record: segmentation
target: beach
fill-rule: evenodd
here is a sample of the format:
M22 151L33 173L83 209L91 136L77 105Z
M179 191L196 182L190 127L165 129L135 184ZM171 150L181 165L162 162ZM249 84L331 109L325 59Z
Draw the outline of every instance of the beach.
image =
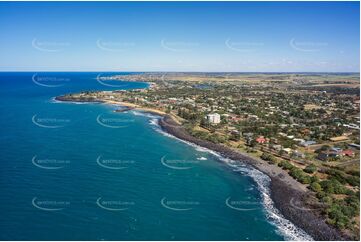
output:
M159 124L163 131L185 141L189 142L216 152L222 156L222 157L250 165L268 176L271 180L270 186L271 196L275 206L281 213L284 217L303 230L316 240L350 240L349 236L340 234L340 232L326 223L319 211L318 204L314 205L307 203L311 193L306 186L300 183L293 178L284 170L276 165L270 164L263 160L253 157L248 154L223 145L214 143L196 138L188 133L175 116L153 108L143 107L139 105L127 102L103 100L96 100L97 102L126 107L131 109L153 114L160 116ZM60 97L56 97L56 100L65 101L73 101ZM89 102L82 100L72 100L74 101Z
M140 110L146 112L152 113L158 115L166 115L166 113L162 111L156 109L150 108L141 107L140 105L135 104L127 102L115 101L105 101L103 102L109 104L113 105L117 105L127 107L136 110Z
M8 147L1 166L3 181L9 181L3 190L2 209L0 220L2 231L0 238L4 240L28 240L41 241L45 240L94 241L98 240L121 241L207 241L240 241L251 240L258 241L267 240L276 241L301 239L306 238L296 231L289 231L285 225L268 219L269 211L263 202L263 194L257 188L257 183L246 173L258 171L244 165L244 176L237 172L232 172L232 168L204 149L198 148L171 137L161 130L158 124L159 116L152 115L137 110L119 113L114 111L125 107L105 103L62 102L53 99L65 93L78 93L84 90L106 89L92 81L94 73L75 74L69 73L63 74L71 76L73 85L56 88L41 88L28 81L33 73L7 75L10 81L2 83L2 96L7 98L3 101L13 105L4 105L4 113L9 114L8 119L2 119L3 137L0 141L4 147ZM127 120L127 128L109 128L99 124L97 120L124 125ZM187 170L178 170L167 167L160 160L166 154L166 164L192 167ZM230 197L230 201L239 207L256 209L248 211L238 211L227 206L225 202ZM165 198L165 203L176 208L191 208L191 210L179 211L164 207L161 202ZM35 114L35 121L42 124L62 127L54 128L43 128L32 122ZM147 85L133 82L129 84L128 89L144 87ZM269 178L260 173L259 181L268 183ZM173 163L183 159L194 163ZM45 211L40 208L50 209L62 209L62 211ZM99 204L112 209L121 209L115 211L102 208ZM248 204L238 204L239 200Z

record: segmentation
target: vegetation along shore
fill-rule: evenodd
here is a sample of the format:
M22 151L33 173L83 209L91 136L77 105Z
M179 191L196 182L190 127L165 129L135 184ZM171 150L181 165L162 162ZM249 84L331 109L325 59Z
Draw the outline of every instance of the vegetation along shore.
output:
M55 98L61 101L92 102L103 102L154 113L163 117L160 121L162 129L176 137L215 151L225 157L246 163L268 175L271 179L271 195L275 205L285 217L308 233L316 240L359 240L359 74L253 74L231 73L143 73L139 74L103 77L102 82L118 80L141 81L152 83L149 89L86 92L65 95Z

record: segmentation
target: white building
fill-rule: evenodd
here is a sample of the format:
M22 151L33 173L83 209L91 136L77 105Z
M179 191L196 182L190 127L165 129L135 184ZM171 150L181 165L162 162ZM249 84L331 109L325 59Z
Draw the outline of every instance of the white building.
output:
M216 124L220 123L221 119L220 120L220 115L217 113L212 113L214 114L209 114L206 116L207 120L211 123Z

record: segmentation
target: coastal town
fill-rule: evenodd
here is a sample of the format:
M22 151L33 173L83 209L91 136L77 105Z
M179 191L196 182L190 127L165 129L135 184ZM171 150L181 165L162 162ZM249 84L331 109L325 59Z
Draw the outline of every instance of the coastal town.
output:
M132 108L140 108L169 116L184 127L190 135L196 138L225 146L259 160L281 168L309 191L320 206L322 215L327 223L354 238L358 237L359 226L360 146L360 86L358 74L252 74L226 73L142 73L140 74L116 75L100 78L101 82L132 81L148 82L150 86L146 89L103 91L89 91L57 97L60 101L101 102L117 103Z

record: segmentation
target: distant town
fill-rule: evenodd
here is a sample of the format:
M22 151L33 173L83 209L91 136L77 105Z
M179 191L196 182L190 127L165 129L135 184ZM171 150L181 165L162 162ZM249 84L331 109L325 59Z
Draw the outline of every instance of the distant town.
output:
M143 74L120 75L99 78L103 82L113 82L118 80L150 82L150 87L146 89L86 92L62 96L60 100L120 102L158 111L170 115L185 127L188 132L195 137L218 144L222 144L287 170L291 176L309 189L317 200L324 205L323 214L327 222L346 233L358 233L359 225L359 217L360 115L360 91L359 74L311 74L305 73L265 74L217 73L141 73Z

